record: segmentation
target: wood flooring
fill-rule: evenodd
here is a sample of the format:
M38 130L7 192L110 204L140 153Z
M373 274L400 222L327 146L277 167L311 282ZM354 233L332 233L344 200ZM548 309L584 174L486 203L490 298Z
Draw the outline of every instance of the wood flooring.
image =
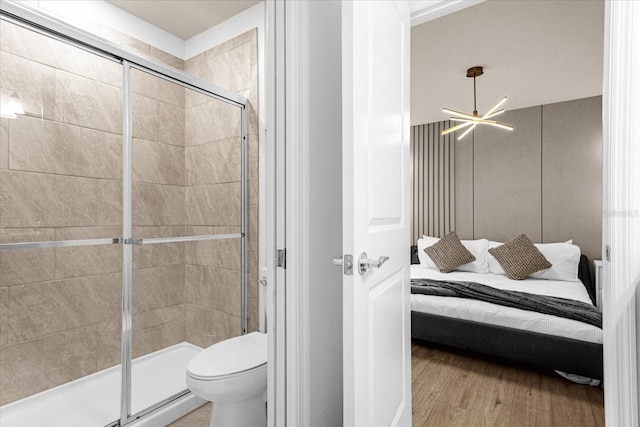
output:
M476 354L452 349L434 344L414 341L412 345L412 365L413 427L469 427L490 426L513 427L604 427L603 388L571 383L552 372L542 370ZM207 405L175 422L171 427L208 427L211 404Z
M412 344L412 369L413 427L475 426L536 427L579 427L604 426L604 397L602 388L573 383L552 372L497 359L414 340Z

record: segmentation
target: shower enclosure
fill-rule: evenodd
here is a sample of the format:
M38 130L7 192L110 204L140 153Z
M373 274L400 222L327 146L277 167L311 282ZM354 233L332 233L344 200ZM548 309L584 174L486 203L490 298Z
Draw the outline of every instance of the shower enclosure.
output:
M190 395L184 387L185 363L203 347L248 331L249 215L248 115L246 98L27 8L3 2L0 26L0 84L3 96L0 142L0 393L2 425L26 424L26 413L34 425L57 425L51 407L59 408L67 425L123 425ZM24 110L9 110L8 98L19 100ZM40 411L45 418L34 419Z

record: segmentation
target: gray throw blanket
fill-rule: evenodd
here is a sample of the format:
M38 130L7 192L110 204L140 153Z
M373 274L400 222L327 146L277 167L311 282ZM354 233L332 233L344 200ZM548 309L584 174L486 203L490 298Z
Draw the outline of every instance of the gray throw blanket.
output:
M569 319L576 320L602 328L602 312L593 305L570 299L512 291L503 290L473 282L455 281L440 281L428 279L411 279L411 293L441 296L450 296L475 299L500 305L548 314Z

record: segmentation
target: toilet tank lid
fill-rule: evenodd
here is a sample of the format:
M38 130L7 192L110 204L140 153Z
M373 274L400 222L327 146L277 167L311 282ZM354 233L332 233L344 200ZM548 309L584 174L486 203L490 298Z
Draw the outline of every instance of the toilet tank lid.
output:
M252 369L267 363L267 335L259 332L253 332L248 334L236 337L219 342L207 348L194 357L188 364L187 369L188 372L198 377L216 377L229 375Z

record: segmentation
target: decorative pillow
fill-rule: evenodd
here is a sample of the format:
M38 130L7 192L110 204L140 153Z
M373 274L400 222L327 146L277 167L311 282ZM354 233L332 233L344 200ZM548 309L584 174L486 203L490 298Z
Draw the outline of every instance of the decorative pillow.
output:
M430 257L438 268L440 272L447 273L452 271L457 267L475 261L475 257L470 253L460 241L454 230L433 245L425 249L426 254Z
M485 274L489 272L489 267L487 261L488 256L487 252L489 241L486 239L479 239L475 240L461 240L462 245L475 257L475 261L457 267L456 270L480 273ZM433 269L438 269L438 268L430 257L425 253L425 248L432 246L440 240L439 238L423 236L423 239L419 239L417 243L418 249L418 256L422 267Z
M578 268L581 252L579 247L572 244L572 239L562 243L533 244L552 265L551 268L542 270L531 274L530 277L547 280L575 281L579 281L578 274ZM487 255L487 261L489 272L495 274L506 275L504 270L496 258L489 251ZM488 244L489 249L496 248L504 243L491 241Z
M553 267L526 235L522 234L504 244L487 250L500 264L510 279L515 280L522 280L531 274L541 270Z

